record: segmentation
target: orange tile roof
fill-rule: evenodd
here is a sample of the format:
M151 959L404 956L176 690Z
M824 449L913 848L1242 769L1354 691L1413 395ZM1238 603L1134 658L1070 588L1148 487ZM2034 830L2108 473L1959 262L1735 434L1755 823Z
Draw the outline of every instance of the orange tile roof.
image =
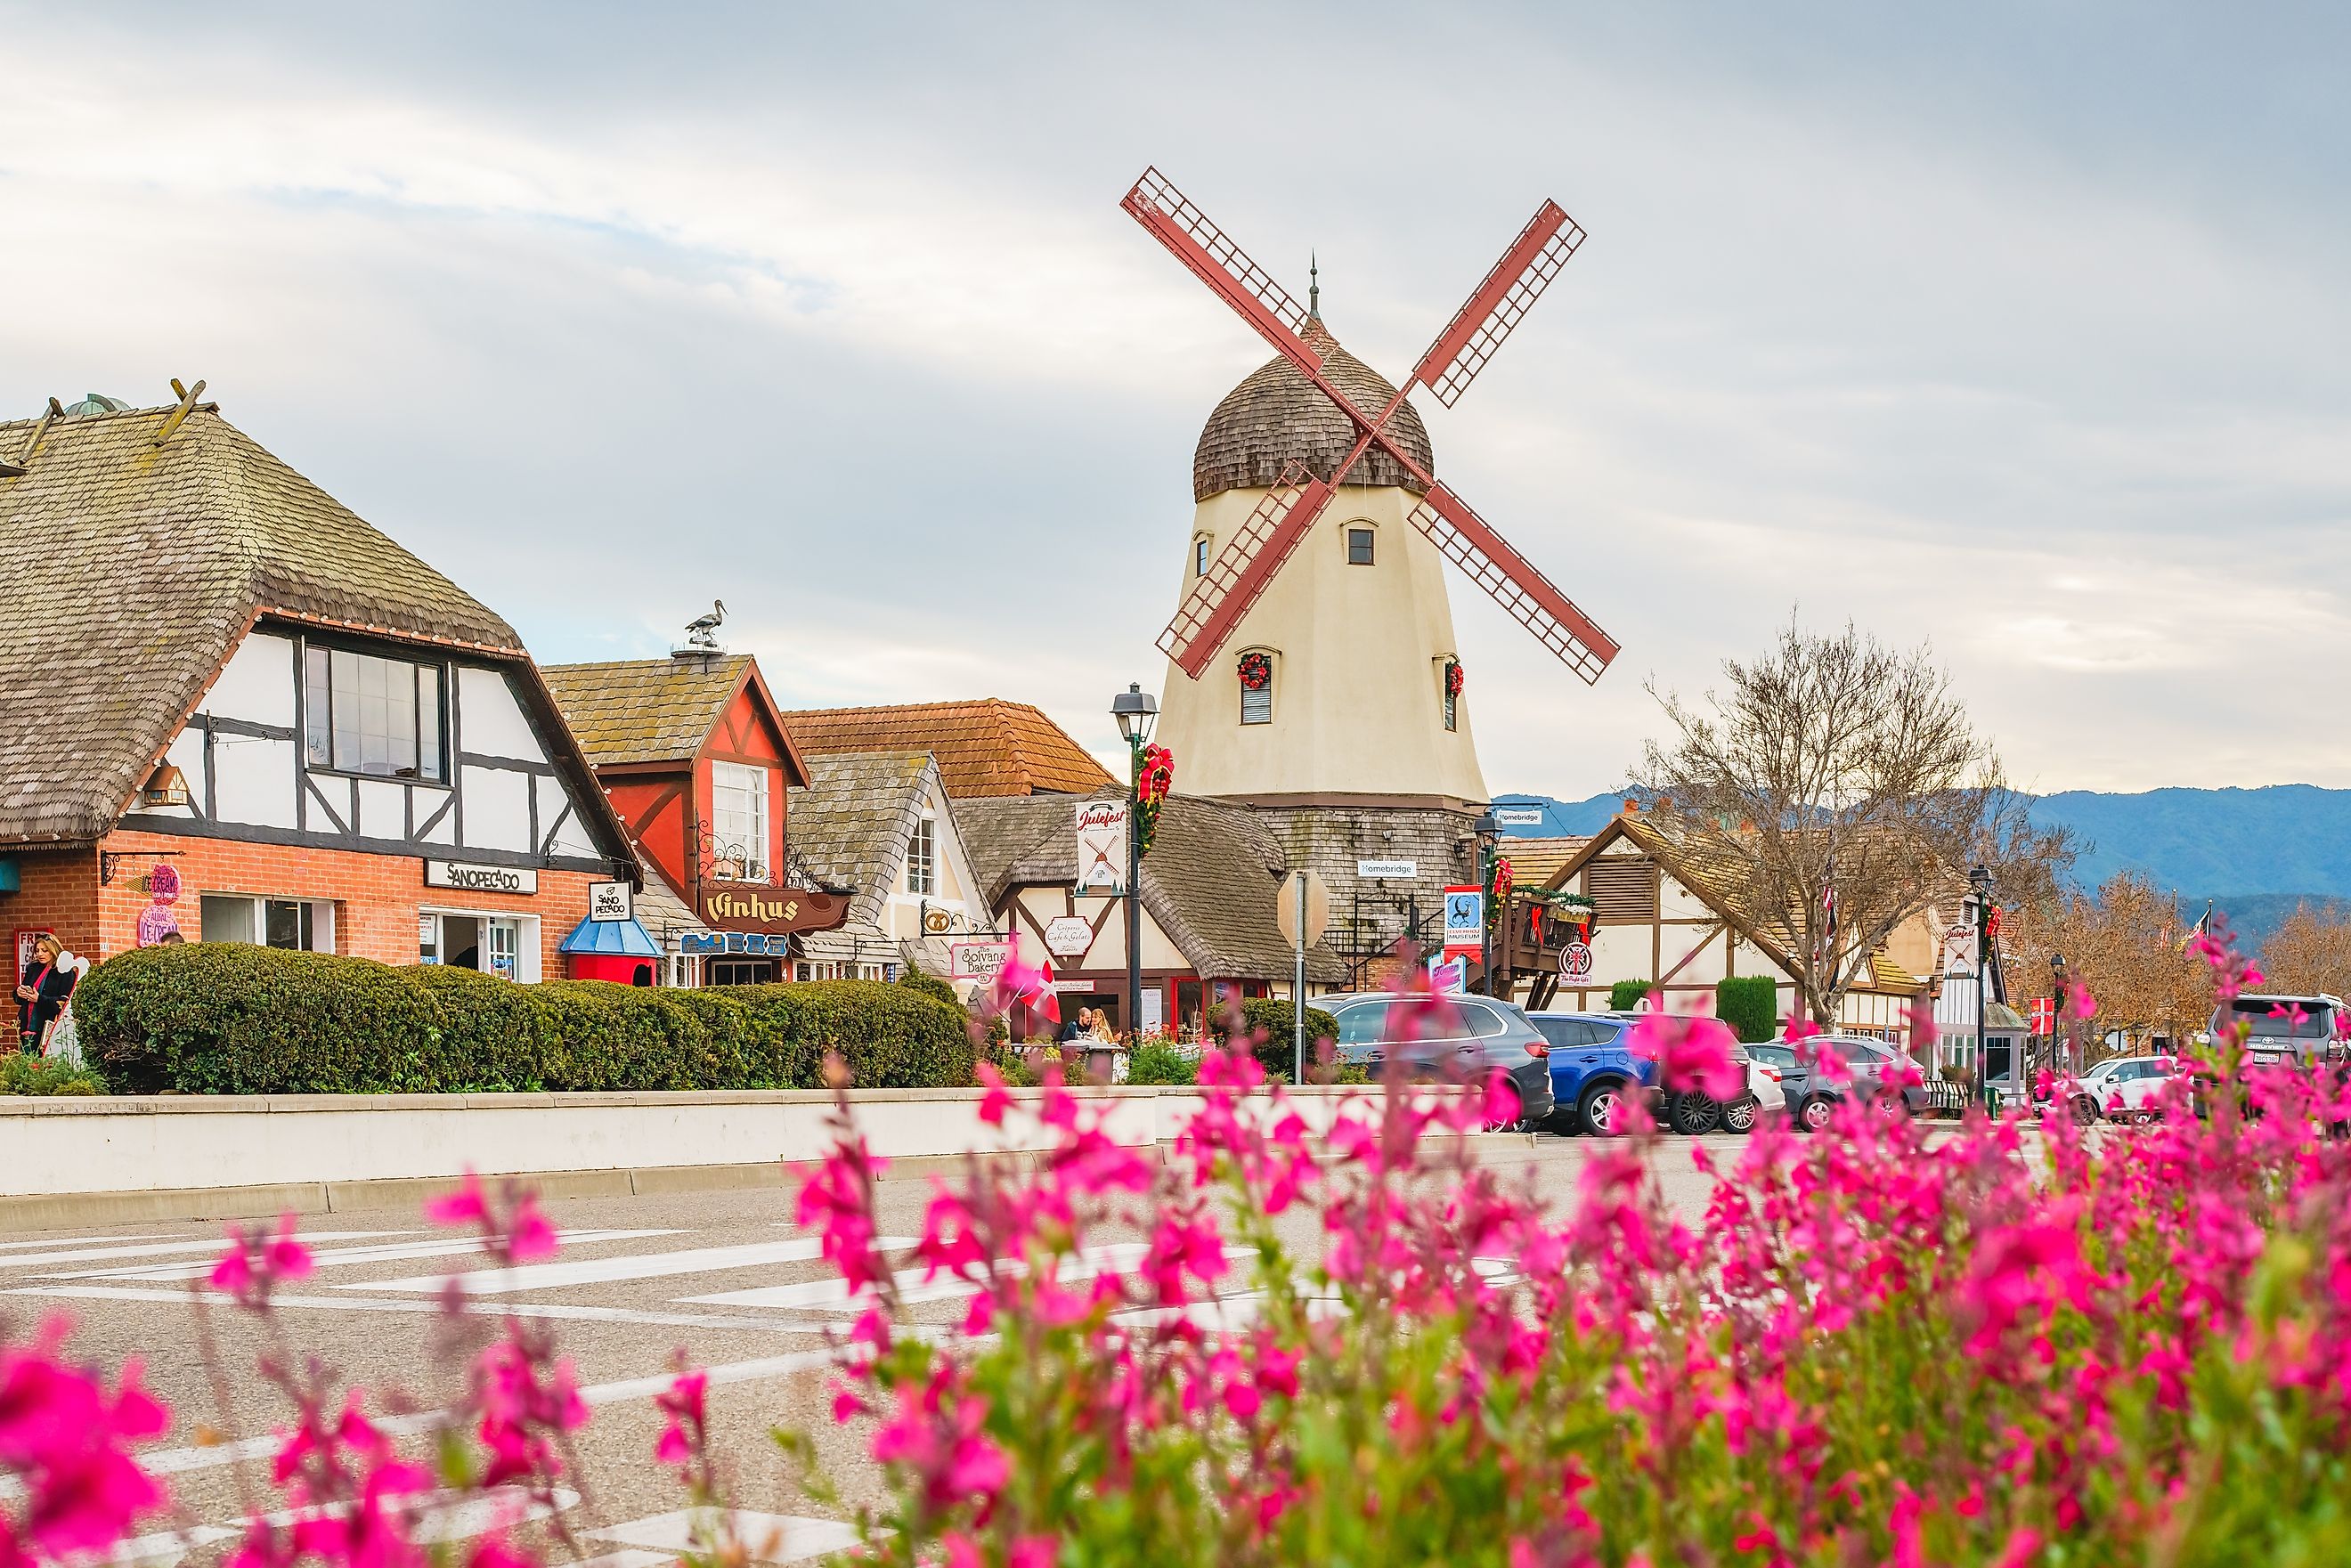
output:
M951 799L1088 792L1118 783L1100 763L1036 706L997 699L789 712L781 716L789 735L803 754L810 757L889 751L929 751L937 757L944 788Z

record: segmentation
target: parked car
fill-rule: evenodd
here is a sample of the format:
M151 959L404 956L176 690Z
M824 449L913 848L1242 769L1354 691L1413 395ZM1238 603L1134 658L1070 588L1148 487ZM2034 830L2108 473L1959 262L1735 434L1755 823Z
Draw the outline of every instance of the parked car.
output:
M2247 1028L2245 1049L2248 1064L2291 1062L2307 1067L2320 1061L2340 1060L2344 1054L2341 1034L2351 1022L2351 1012L2342 999L2323 993L2304 996L2262 994L2240 996L2217 1007L2209 1026L2216 1041L2238 1025Z
M1920 1115L1931 1108L1931 1095L1920 1070L1897 1048L1880 1040L1862 1036L1818 1035L1807 1041L1802 1050L1779 1040L1748 1046L1749 1051L1781 1075L1780 1088L1799 1127L1813 1132L1828 1125L1836 1106L1851 1098L1888 1110ZM1847 1082L1832 1083L1813 1066L1823 1050L1833 1050L1845 1064ZM1888 1084L1900 1067L1903 1085L1897 1090Z
M2145 1056L2116 1059L2099 1065L2105 1070L2094 1091L2100 1114L2116 1122L2150 1120L2159 1114L2159 1099L2165 1084L2180 1073L2180 1061L2173 1057Z
M1426 1003L1429 998L1394 993L1358 993L1320 998L1317 1003L1338 1020L1336 1050L1341 1061L1365 1068L1374 1075L1398 1070L1418 1078L1458 1077L1482 1082L1495 1067L1508 1072L1519 1095L1524 1123L1540 1124L1555 1110L1547 1039L1516 1003L1499 998L1461 995L1441 997L1418 1021L1416 1038L1404 1039L1411 1011L1399 1009L1399 1003Z
M1761 1090L1776 1091L1777 1085L1757 1073L1743 1047L1734 1047L1734 1057L1748 1078L1748 1092L1726 1103L1698 1092L1665 1094L1658 1091L1656 1062L1631 1051L1631 1037L1639 1015L1601 1012L1545 1012L1528 1016L1549 1040L1552 1089L1560 1114L1588 1136L1612 1136L1622 1128L1621 1114L1628 1096L1640 1094L1661 1121L1677 1131L1696 1136L1720 1127L1741 1134L1751 1131L1765 1103Z
M2068 1095L2074 1122L2079 1125L2101 1120L2109 1089L2108 1081L2126 1058L2110 1058L2090 1066L2074 1080Z

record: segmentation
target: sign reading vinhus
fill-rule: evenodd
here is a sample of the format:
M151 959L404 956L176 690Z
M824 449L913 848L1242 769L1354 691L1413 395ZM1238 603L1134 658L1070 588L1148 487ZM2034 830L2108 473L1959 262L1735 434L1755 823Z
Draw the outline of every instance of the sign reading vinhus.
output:
M851 894L799 889L705 883L699 890L697 913L704 924L716 930L779 934L836 928L848 918Z

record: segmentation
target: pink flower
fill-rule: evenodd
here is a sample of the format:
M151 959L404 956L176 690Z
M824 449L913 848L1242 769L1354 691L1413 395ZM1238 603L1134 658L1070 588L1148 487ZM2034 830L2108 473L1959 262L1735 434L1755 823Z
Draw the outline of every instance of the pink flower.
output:
M56 1358L67 1331L56 1321L28 1347L0 1346L0 1469L20 1478L26 1500L12 1539L11 1521L0 1514L0 1558L13 1557L19 1542L45 1558L105 1552L131 1533L138 1518L163 1506L164 1491L128 1453L125 1444L162 1432L168 1415L140 1385L140 1364L127 1362L112 1396L95 1376L66 1366Z
M487 1219L489 1212L485 1189L478 1176L469 1168L464 1174L458 1191L430 1199L423 1206L423 1216L431 1224L454 1228L481 1223Z
M707 1371L697 1369L680 1373L666 1392L656 1396L655 1405L666 1416L666 1425L655 1446L656 1461L683 1469L690 1463L705 1437Z
M1008 1555L1007 1568L1052 1568L1057 1557L1058 1544L1055 1536L1031 1536L1019 1537L1013 1544Z
M1514 1082L1508 1071L1497 1067L1489 1075L1485 1089L1482 1111L1482 1125L1489 1129L1506 1129L1515 1126L1522 1117L1522 1103Z
M1728 1027L1716 1019L1654 1011L1644 1015L1635 1026L1629 1048L1635 1055L1657 1061L1659 1086L1676 1093L1696 1089L1719 1101L1737 1100L1745 1091L1744 1077L1730 1052L1736 1040Z
M975 1073L985 1091L977 1113L983 1124L993 1126L1000 1125L1013 1103L1012 1095L1008 1092L1002 1073L992 1062L981 1061L975 1065Z
M290 1211L281 1215L275 1236L266 1239L258 1227L240 1228L233 1224L226 1229L230 1244L214 1267L208 1282L215 1289L234 1296L241 1306L266 1311L269 1295L279 1281L308 1277L315 1266L310 1251L297 1239L298 1219Z

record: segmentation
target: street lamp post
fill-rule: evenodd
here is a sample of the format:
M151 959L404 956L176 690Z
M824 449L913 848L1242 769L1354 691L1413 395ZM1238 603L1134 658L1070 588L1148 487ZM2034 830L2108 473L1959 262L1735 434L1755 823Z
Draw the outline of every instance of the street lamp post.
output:
M1975 1041L1976 1071L1975 1096L1978 1103L1989 1107L1988 1055L1985 1030L1988 973L1990 967L1989 914L1992 886L1991 873L1980 862L1970 873L1970 884L1974 894L1977 943L1975 969L1976 1015Z
M2062 1074L2070 1074L2075 1070L2070 1030L2064 1021L2069 977L2067 967L2062 954L2053 953L2049 961L2053 976L2052 1067Z
M1140 795L1144 755L1158 714L1155 696L1142 692L1138 684L1131 684L1127 691L1115 695L1111 712L1130 748L1130 780L1127 825L1128 851L1126 878L1126 947L1128 976L1127 1030L1139 1037L1142 1024L1140 944L1141 913L1139 888L1140 848Z
M1491 907L1494 892L1494 849L1500 831L1500 825L1489 807L1473 823L1481 890L1480 984L1484 994L1493 996L1491 933L1499 913Z

